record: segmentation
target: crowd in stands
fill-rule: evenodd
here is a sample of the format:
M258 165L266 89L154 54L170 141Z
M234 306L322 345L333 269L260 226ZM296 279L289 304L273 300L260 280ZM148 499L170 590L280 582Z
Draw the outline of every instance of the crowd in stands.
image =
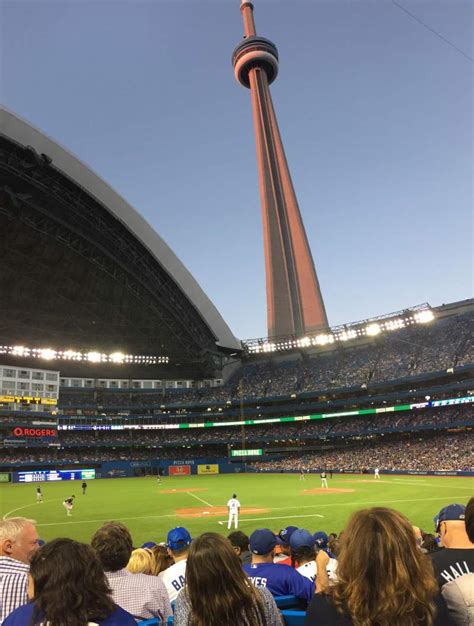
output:
M390 441L370 440L332 449L323 449L316 452L294 453L281 459L262 462L253 462L249 465L258 471L318 470L322 468L349 471L360 471L366 468L380 467L387 470L428 471L474 471L474 439L471 431L460 434L438 435L427 438L421 438L415 435Z
M290 613L280 609L282 597L291 602L307 626L472 626L474 618L474 497L465 506L455 503L446 505L435 515L433 533L426 533L394 509L375 507L354 512L341 532L312 531L289 525L276 534L268 528L257 528L248 536L237 529L226 536L208 531L193 538L185 527L175 527L164 537L155 537L135 550L129 529L119 521L107 522L96 530L89 545L66 538L55 539L40 547L35 521L19 517L0 521L0 623L4 626L133 626L144 620L156 618L163 624L173 616L174 626L282 626L289 623Z
M313 451L305 452L301 442L299 450L281 459L249 464L255 469L277 471L286 470L332 468L339 470L353 471L377 465L384 469L427 471L447 470L452 471L470 471L474 469L474 448L472 430L457 433L425 435L414 433L381 438L370 434L352 439L338 438L319 443ZM2 467L21 463L99 463L104 461L163 460L177 460L197 458L222 458L228 455L227 444L194 443L193 447L180 439L175 446L154 448L141 446L93 447L50 448L46 449L26 448L3 448L2 453ZM238 430L234 429L228 443L240 444ZM273 436L272 442L274 446L289 441ZM271 446L266 450L271 454ZM297 434L293 442L297 442Z
M138 392L127 390L92 390L62 389L60 393L59 406L66 413L72 408L95 409L103 407L115 407L133 410L139 407L153 407L158 415L162 409L184 405L205 405L238 401L241 395L247 400L267 398L342 388L359 387L375 382L394 380L440 371L474 362L474 343L472 339L473 314L469 313L447 319L442 319L429 325L414 325L375 337L363 344L339 344L331 350L317 354L304 352L293 357L261 358L243 361L242 367L235 372L223 387L211 387L191 389L162 389Z

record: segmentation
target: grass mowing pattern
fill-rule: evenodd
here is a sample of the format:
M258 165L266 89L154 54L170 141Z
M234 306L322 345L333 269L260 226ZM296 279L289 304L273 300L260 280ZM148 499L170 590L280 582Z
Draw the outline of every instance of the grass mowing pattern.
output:
M154 478L105 479L88 481L87 495L83 496L79 482L8 484L0 486L0 513L2 517L19 515L36 519L40 536L47 541L57 537L68 537L87 542L102 523L109 520L122 520L131 530L135 545L152 540L157 542L164 541L168 530L178 524L187 527L193 536L205 531L215 531L227 535L227 515L202 515L202 517L184 517L176 515L176 509L195 509L211 511L212 507L223 507L235 491L243 508L269 509L268 513L241 514L238 527L249 535L255 528L268 527L275 531L290 524L306 528L312 532L319 530L340 532L351 513L357 509L380 505L394 508L405 514L413 524L421 527L427 532L433 532L433 516L445 505L456 502L465 504L474 493L474 478L419 476L382 476L380 481L375 481L372 476L335 475L328 481L330 488L355 489L351 492L307 494L303 491L320 487L319 475L307 475L305 481L300 481L298 474L225 474L214 476L165 477L160 486ZM76 499L72 517L67 518L61 501L75 493ZM43 489L44 504L35 504L37 484ZM161 493L174 489L178 491L169 493Z

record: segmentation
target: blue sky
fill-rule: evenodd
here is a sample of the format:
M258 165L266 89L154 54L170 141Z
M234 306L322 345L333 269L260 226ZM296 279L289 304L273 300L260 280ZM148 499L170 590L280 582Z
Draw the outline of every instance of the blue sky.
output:
M331 324L354 321L429 301L433 306L473 295L473 63L397 7L392 1L254 0L257 31L275 42L280 52L280 75L271 90L288 159ZM262 233L250 96L233 78L230 56L243 31L238 0L110 0L92 1L0 0L1 101L68 148L124 196L168 243L199 282L239 338L266 336L266 308ZM399 0L402 5L472 58L472 2L456 0Z

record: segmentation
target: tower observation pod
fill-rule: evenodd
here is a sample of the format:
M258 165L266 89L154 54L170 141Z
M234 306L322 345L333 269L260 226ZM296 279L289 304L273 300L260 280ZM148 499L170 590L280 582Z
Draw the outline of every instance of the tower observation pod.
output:
M235 78L242 85L250 90L253 111L263 224L266 278L268 336L301 335L326 328L328 324L325 308L309 245L295 194L271 97L269 86L277 77L279 60L276 46L266 38L257 35L253 15L253 3L242 0L241 8L244 24L244 38L235 48L232 56Z

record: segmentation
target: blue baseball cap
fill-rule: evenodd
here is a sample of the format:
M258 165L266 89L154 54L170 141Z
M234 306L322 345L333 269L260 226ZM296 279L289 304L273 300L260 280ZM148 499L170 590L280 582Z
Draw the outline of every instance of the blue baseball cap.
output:
M250 551L254 554L261 555L265 555L270 553L276 547L277 540L274 534L271 530L267 529L256 529L251 535L249 539L249 545Z
M140 547L143 549L150 549L156 546L157 545L155 542L149 541L150 542L146 542Z
M296 529L291 535L290 542L290 546L292 550L297 550L303 547L314 548L315 540L312 534L308 531L304 529Z
M277 545L281 545L288 546L290 543L290 538L295 530L296 531L299 528L295 526L288 526L280 531L275 537Z
M167 547L174 551L178 551L183 549L190 545L192 540L191 536L189 532L186 528L182 527L176 527L168 532L167 539Z
M41 547L45 545L46 541L40 538L40 539L37 540L38 545Z
M465 521L465 506L461 504L450 504L442 509L434 519L435 529L438 530L439 524L444 521Z
M323 531L317 531L313 536L315 544L320 548L324 548L327 547L329 539L328 535Z

